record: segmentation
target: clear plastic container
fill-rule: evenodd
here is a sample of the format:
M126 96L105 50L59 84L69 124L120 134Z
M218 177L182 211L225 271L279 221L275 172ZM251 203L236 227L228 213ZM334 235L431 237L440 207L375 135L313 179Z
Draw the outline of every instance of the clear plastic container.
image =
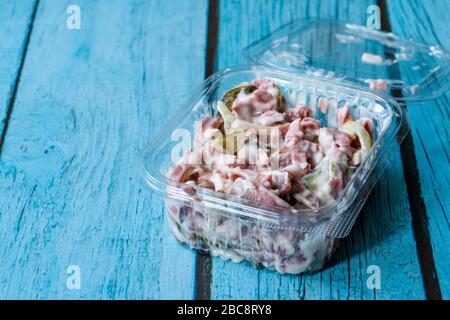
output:
M144 153L142 171L147 184L163 196L167 209L167 220L176 239L196 249L208 251L213 255L239 262L246 259L256 266L270 268L282 273L295 274L320 270L331 257L338 245L340 239L348 235L366 199L388 162L395 145L401 142L408 130L404 109L396 100L387 94L389 89L401 91L396 94L404 100L426 100L436 97L447 90L449 81L448 54L441 49L413 43L398 39L392 35L358 26L326 21L298 21L286 26L246 49L246 54L254 64L230 69L212 75L153 140ZM371 119L374 125L374 140L372 148L347 185L342 195L335 202L316 211L277 208L207 189L197 188L188 192L185 184L168 179L168 172L176 164L171 160L179 140L171 138L174 131L182 129L194 135L194 123L205 116L217 116L216 104L225 92L241 83L263 78L274 81L280 88L290 105L306 104L315 111L315 116L324 126L335 127L336 112L345 105L350 106L350 113L355 120L364 117ZM367 79L386 79L390 87L385 92L369 90ZM399 68L409 67L418 77L416 83L405 83L400 77ZM326 114L319 110L318 101L324 97L330 105Z

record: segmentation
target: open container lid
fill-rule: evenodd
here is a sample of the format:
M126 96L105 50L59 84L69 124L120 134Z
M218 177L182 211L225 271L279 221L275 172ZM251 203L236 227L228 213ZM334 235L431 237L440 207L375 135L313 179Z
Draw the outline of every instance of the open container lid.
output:
M335 21L321 20L298 20L282 27L269 35L246 48L243 53L253 63L344 81L374 89L381 89L385 82L380 80L385 80L387 84L386 90L391 90L396 93L396 99L404 101L424 101L436 98L446 92L450 86L450 53L436 45L432 46L401 39L391 33L375 30L362 26Z

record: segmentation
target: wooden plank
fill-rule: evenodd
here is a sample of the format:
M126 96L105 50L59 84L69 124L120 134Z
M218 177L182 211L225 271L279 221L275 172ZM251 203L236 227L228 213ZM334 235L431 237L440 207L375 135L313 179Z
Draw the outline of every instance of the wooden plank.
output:
M363 218L358 220L351 234L343 243L330 267L315 275L291 276L282 276L270 271L257 271L247 264L234 264L214 257L212 269L212 297L216 299L380 299L424 299L424 292L411 224L411 219L400 157L398 149L391 163L370 196L362 213ZM283 24L295 18L307 16L333 18L365 24L367 6L372 2L354 1L310 1L306 2L294 1L273 2L253 1L243 2L221 1L217 65L219 69L247 62L239 55L242 48ZM381 290L369 290L366 285L368 265L378 265L381 269Z
M8 108L10 104L21 65L23 53L25 49L27 36L28 35L32 19L35 1L23 0L18 1L4 1L0 3L0 20L2 24L0 31L1 46L0 47L0 137L3 130L7 116Z
M195 253L176 243L165 223L163 201L147 189L138 175L137 160L144 147L173 114L181 102L192 93L192 87L203 80L204 70L207 9L207 1L117 1L101 2L78 0L82 17L81 30L67 30L66 25L66 10L71 1L41 1L29 49L0 163L0 292L0 298L80 298L87 299L192 298L194 294ZM68 265L79 265L81 272L81 290L69 290L66 286Z
M450 176L450 133L447 125L450 121L450 93L436 100L420 104L408 104L408 108L421 189L423 199L425 204L428 217L428 229L438 278L441 289L442 296L445 300L450 298L450 249L448 245L450 238L449 218L450 214L450 192L449 188ZM450 24L448 17L450 10L450 2L445 0L439 1L405 1L387 1L387 7L393 32L404 37L431 44L438 44L450 50L450 39L448 35ZM410 79L414 79L407 69L401 69L402 75Z

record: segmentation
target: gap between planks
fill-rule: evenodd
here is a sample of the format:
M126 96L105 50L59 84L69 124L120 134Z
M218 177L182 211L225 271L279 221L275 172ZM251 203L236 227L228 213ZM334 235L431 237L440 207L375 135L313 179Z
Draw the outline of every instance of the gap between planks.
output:
M205 70L205 79L212 75L215 70L215 62L218 36L219 0L209 0L208 13L208 19L207 23L208 25ZM211 300L212 260L210 253L203 253L197 252L196 256L195 277L195 300Z
M7 108L6 115L4 122L4 126L0 138L0 156L1 156L8 128L9 123L12 113L14 106L20 80L27 53L28 47L30 41L34 23L37 11L39 4L39 0L36 0L33 9L24 45L20 63L17 72L17 76L13 86L12 94Z
M425 204L422 195L421 185L420 183L414 144L411 133L411 130L408 123L409 131L400 146L400 150L408 197L412 218L412 223L423 281L426 297L431 300L442 300L442 295L435 265L428 227L428 216ZM378 0L378 4L381 12L381 23L383 31L392 32L389 17L386 0ZM392 96L396 98L399 102L405 105L407 111L407 106L402 100L402 93L398 90L392 90ZM395 70L395 72L401 75L400 70Z

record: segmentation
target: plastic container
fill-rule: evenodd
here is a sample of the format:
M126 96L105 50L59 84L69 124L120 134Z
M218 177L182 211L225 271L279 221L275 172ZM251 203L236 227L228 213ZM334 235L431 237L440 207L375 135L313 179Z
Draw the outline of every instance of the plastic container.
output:
M213 255L239 262L246 259L256 266L274 269L281 273L295 274L320 270L331 257L341 239L347 236L371 190L387 164L396 144L401 142L408 130L404 109L395 99L388 95L388 90L393 90L404 101L427 100L438 96L448 89L449 80L449 55L441 49L401 40L391 34L370 30L365 27L327 21L295 21L247 48L245 52L252 62L251 66L228 69L211 76L154 139L144 153L142 171L147 184L163 196L167 209L167 220L176 239L196 249L208 251ZM315 110L315 116L326 126L336 126L332 119L336 118L336 112L347 103L354 119L369 117L374 123L374 141L370 152L352 177L341 197L332 204L315 211L288 209L284 210L206 189L198 188L186 193L186 185L171 180L166 176L175 163L171 160L179 142L171 135L175 132L194 133L194 123L206 115L216 116L216 103L225 92L245 81L251 81L258 78L270 79L277 84L291 106L302 102ZM372 83L370 79L385 79L390 87L384 91L371 91L368 86ZM412 72L416 81L406 82L400 78L400 69ZM318 100L326 98L330 105L325 115L318 108Z

